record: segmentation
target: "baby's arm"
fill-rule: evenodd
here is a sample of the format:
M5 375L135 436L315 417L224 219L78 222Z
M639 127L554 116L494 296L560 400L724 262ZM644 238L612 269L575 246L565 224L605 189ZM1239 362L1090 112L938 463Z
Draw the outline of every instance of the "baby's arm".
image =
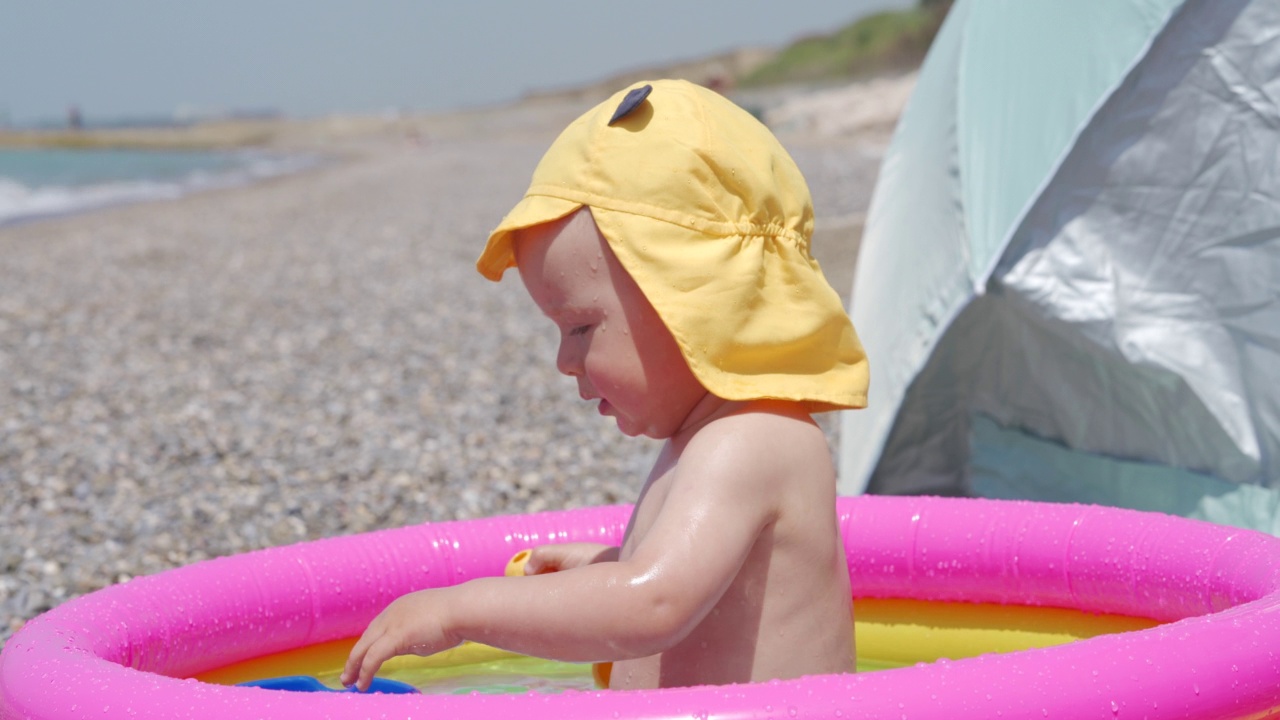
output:
M452 587L416 592L396 600L375 619L353 649L341 679L365 689L382 663L398 654L431 654L469 639L526 654L577 662L639 658L665 651L686 636L712 608L735 577L760 534L776 517L779 494L777 478L786 473L777 458L787 456L774 445L785 440L760 431L753 413L724 418L708 425L688 442L659 513L630 556L620 561L589 564L568 571L513 578L483 578Z

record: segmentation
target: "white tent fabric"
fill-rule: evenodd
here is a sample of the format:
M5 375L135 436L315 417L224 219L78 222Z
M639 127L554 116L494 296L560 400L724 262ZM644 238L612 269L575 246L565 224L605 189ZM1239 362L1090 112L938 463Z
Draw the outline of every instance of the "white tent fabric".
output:
M842 492L942 493L1094 502L1157 510L1280 532L1280 230L1280 4L1272 0L1019 0L958 0L935 42L886 158L869 216L850 309L873 364L870 408L843 414L840 471Z

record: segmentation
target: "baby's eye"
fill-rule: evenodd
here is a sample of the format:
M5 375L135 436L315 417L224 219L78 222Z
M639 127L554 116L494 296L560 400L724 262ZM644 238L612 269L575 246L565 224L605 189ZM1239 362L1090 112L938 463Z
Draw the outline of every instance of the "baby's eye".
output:
M574 328L570 331L569 335L573 336L582 335L589 331L592 325L582 325Z

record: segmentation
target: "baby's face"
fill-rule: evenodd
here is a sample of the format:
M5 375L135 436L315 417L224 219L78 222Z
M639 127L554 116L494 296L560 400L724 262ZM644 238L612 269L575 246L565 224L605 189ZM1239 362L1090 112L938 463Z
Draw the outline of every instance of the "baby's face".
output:
M707 393L692 374L672 336L638 286L621 265L596 226L589 211L583 209L561 221L520 231L513 246L519 273L534 302L561 330L556 368L577 380L580 395L587 400L599 400L599 413L613 417L624 434L668 439L681 428L691 411Z

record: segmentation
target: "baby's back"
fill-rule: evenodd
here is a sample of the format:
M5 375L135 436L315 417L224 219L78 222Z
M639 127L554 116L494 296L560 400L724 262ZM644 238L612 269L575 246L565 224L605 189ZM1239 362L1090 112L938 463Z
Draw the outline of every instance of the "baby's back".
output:
M703 531L689 533L704 539L700 552L734 554L741 567L727 575L728 584L683 639L659 655L615 663L610 685L614 688L642 688L734 683L854 671L853 632L848 574L835 511L835 478L823 432L801 408L792 404L756 402L706 425L684 444L672 443L664 452L636 508L621 555L625 559L648 534L663 511L696 497L716 507L707 521L724 525L723 545ZM760 518L753 542L743 543L739 520ZM713 487L690 487L691 483L706 483Z

